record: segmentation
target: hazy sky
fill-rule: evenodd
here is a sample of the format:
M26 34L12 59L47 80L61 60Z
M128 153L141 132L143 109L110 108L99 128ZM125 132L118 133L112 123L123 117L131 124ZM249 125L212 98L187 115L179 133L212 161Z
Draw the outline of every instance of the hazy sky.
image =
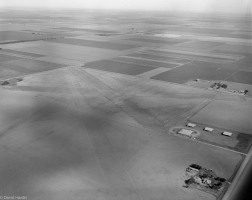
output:
M8 7L12 6L19 7L46 7L53 8L57 7L80 8L109 9L125 9L148 10L170 10L174 11L211 12L224 12L241 13L245 13L252 12L252 0L0 0L0 7Z

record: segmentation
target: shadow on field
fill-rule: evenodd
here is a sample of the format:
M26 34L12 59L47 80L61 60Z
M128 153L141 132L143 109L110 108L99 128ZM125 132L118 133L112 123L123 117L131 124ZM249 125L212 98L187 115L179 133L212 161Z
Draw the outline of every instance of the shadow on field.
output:
M50 102L40 102L33 108L31 117L15 127L9 130L0 141L3 145L0 154L1 161L0 168L0 195L27 195L28 197L36 192L41 192L45 188L50 188L50 182L44 183L45 180L53 180L54 175L56 181L57 175L65 171L67 172L72 170L81 175L81 171L84 170L84 175L99 182L104 182L102 174L105 168L109 168L109 161L113 160L114 164L121 162L125 155L127 156L127 144L114 146L109 138L114 136L107 134L116 134L108 132L115 126L113 113L108 113L96 111L95 113L84 113L72 110ZM26 110L21 110L22 113L14 113L9 120L13 120L13 116L21 116ZM58 188L64 183L58 182Z

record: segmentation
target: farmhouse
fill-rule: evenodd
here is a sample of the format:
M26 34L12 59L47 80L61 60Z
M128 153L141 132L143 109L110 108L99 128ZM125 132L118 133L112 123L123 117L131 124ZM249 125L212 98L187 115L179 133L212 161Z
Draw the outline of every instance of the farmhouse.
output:
M186 136L191 137L193 132L192 130L185 129L181 129L178 133Z
M221 134L229 137L231 137L233 133L225 131Z

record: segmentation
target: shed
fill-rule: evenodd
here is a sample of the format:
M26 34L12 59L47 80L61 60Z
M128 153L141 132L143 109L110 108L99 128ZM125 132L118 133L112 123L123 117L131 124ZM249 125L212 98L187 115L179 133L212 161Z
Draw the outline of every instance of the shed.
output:
M221 134L229 137L231 137L233 133L225 131Z
M195 168L190 166L189 169L193 171L199 172L199 169Z
M205 131L211 132L215 129L209 127L205 127L204 130Z
M196 127L196 124L191 123L187 123L186 127L187 126L188 127L192 127L192 128Z

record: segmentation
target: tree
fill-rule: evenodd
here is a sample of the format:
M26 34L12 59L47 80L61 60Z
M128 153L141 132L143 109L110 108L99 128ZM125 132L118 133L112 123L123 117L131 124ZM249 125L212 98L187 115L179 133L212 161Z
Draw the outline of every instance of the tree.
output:
M227 88L227 84L222 84L221 87L225 89Z

